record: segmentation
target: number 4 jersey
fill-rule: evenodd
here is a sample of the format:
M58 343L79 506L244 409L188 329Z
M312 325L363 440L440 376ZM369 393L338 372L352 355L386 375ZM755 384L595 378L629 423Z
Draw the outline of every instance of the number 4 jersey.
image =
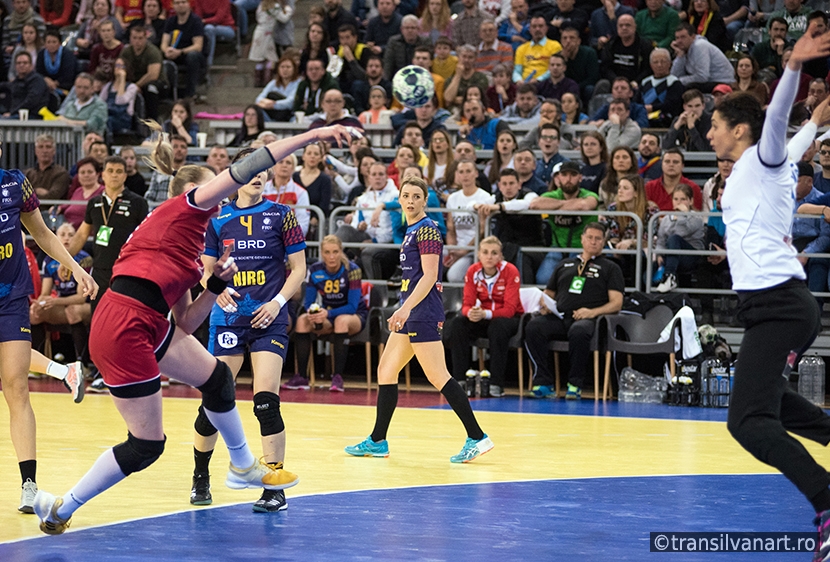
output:
M224 312L218 305L214 305L210 321L211 325L232 326L250 326L254 311L277 295L284 285L286 274L285 261L289 255L304 250L306 246L303 233L292 210L284 205L265 200L251 207L239 208L235 202L222 208L218 217L212 220L207 230L205 254L217 258L221 257L226 247L233 246L231 254L239 270L229 284L240 296L235 298L238 311L231 313ZM274 324L288 324L287 308L283 306Z
M9 301L22 297L26 297L31 293L32 281L23 247L19 215L37 210L39 201L31 184L19 170L0 170L0 297Z

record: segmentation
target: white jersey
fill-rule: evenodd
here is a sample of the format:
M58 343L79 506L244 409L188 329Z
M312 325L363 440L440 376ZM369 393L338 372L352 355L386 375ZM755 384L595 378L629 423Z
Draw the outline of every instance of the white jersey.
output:
M446 205L447 210L460 209L472 211L475 204L491 204L495 201L494 196L479 188L469 196L465 195L462 190L456 191L449 196ZM474 214L466 213L451 213L451 219L454 223L458 245L462 246L473 245L475 239L477 222Z
M741 291L760 290L778 285L792 278L807 279L803 268L796 256L797 252L791 243L792 211L796 198L797 169L794 163L788 159L781 165L769 167L760 160L758 145L754 145L743 153L734 165L732 173L727 180L722 200L726 233L727 252L734 290Z

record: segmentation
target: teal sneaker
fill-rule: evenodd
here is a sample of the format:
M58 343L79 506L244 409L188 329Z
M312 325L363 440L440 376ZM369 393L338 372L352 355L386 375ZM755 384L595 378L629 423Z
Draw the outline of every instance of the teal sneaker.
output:
M532 387L531 396L535 398L547 398L553 396L555 397L553 389L549 386L545 385L537 385Z
M345 447L345 452L353 456L364 457L378 457L385 458L389 456L388 440L383 440L379 442L374 442L370 436L357 445Z
M453 463L467 463L493 449L494 445L487 435L485 434L482 439L477 441L468 437L462 449L458 454L451 457L450 460Z
M566 400L581 400L581 388L575 386L569 383L568 383L567 387L567 391L565 397Z

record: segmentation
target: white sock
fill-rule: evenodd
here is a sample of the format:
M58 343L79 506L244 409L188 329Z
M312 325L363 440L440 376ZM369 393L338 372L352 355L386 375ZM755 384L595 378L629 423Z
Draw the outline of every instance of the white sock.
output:
M57 511L57 516L64 520L68 519L78 508L91 499L126 478L115 458L113 450L109 449L101 455L90 469L72 489L63 496L63 503Z
M51 361L50 361L48 365L46 370L46 374L59 380L64 380L69 372L69 368L65 365Z
M219 431L228 449L231 461L234 467L244 469L252 466L256 460L247 443L238 410L235 406L231 411L221 413L212 411L206 408L204 410L209 420Z

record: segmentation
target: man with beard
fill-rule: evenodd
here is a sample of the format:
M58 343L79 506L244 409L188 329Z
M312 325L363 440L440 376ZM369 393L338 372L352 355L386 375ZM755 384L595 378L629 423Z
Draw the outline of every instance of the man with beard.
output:
M463 114L469 123L460 129L461 134L474 144L477 148L486 149L494 149L496 140L500 132L509 128L508 124L502 121L498 118L492 117L486 114L486 110L481 100L473 99L464 103L463 108Z
M647 182L651 180L659 178L662 174L660 139L656 134L649 132L642 134L638 148L639 157L637 162L639 175Z

